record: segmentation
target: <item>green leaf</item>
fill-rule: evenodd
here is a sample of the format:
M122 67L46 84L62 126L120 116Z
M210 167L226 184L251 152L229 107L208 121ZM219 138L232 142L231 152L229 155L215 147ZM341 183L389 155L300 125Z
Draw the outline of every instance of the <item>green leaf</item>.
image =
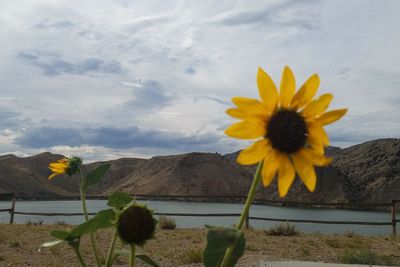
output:
M46 248L54 246L59 244L65 241L63 240L57 240L48 242L42 244L38 250L39 253L42 248Z
M63 240L68 240L70 237L70 232L66 231L56 230L54 230L50 232L50 235L58 239Z
M121 209L123 208L132 202L133 200L132 196L130 194L123 192L115 192L108 196L108 200L107 205L111 207L113 207L117 209Z
M93 185L97 183L102 179L104 175L108 170L111 166L111 164L103 164L98 167L90 172L85 179L84 184L84 189L86 189Z
M152 259L147 255L143 253L136 253L135 256L139 259L150 265L154 267L159 267L159 264ZM122 256L130 257L130 251L126 250L117 250L116 249L115 254Z
M241 257L243 256L245 249L245 238L243 233L241 231L241 234L235 245L231 258L229 262L228 266L235 266L235 265L240 258Z
M231 228L209 228L207 235L207 244L203 254L204 263L205 267L219 267L224 257L226 251L231 245L235 245L232 255L231 259L228 264L229 267L233 267L236 263L239 258L243 255L245 247L245 239L243 234L241 231Z
M79 225L75 228L73 230L70 234L72 238L77 238L89 233L94 232L95 232L99 229L109 228L109 227L113 226L116 217L115 213L113 209L106 209L108 210L103 210L99 212L91 219L86 222Z

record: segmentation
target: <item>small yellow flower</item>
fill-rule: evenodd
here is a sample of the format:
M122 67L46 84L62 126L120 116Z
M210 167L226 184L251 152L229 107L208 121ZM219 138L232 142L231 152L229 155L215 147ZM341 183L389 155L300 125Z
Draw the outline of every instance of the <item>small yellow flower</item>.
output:
M259 68L257 75L257 84L261 101L253 98L235 97L231 100L237 107L226 110L228 115L241 120L227 128L225 132L228 136L240 139L259 139L249 147L241 151L237 159L238 163L245 165L251 165L263 161L263 167L261 172L263 184L266 187L270 185L277 173L278 175L278 190L281 197L286 195L297 173L310 192L314 192L317 180L314 166L324 166L330 163L331 159L324 156L325 147L329 144L328 136L323 127L338 120L347 113L347 109L341 109L325 112L333 98L333 94L324 94L313 101L313 98L317 91L320 82L317 74L312 75L296 92L295 78L290 68L286 66L283 71L279 94L274 83L265 71Z
M79 169L80 164L82 163L82 159L78 157L73 157L71 158L65 158L61 159L56 162L52 163L49 164L49 169L53 172L48 178L49 180L60 174L65 174L72 175L76 173Z

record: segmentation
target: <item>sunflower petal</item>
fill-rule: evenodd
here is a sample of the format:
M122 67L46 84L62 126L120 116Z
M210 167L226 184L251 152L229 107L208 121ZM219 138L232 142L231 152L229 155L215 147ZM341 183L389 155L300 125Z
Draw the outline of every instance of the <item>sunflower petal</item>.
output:
M318 74L314 74L306 81L295 95L292 100L291 106L295 109L299 109L309 103L316 93L318 89L320 82Z
M63 174L67 171L64 169L54 169L50 168L50 170L54 173Z
M315 190L316 184L316 180L317 180L315 171L313 166L308 157L306 152L303 149L292 155L293 163L296 171L299 175L301 179L306 186L308 190L312 192Z
M254 139L265 136L266 134L266 129L265 125L259 122L251 120L245 120L234 124L230 126L225 130L225 134L231 137L237 138L240 139Z
M252 145L245 149L241 151L237 158L237 162L240 164L245 165L250 165L255 164L259 162L265 158L272 148L269 144L269 140L263 139L252 144Z
M326 132L322 126L318 123L309 123L308 126L308 139L312 141L310 142L321 144L325 146L329 145L329 138Z
M324 146L322 141L318 139L314 138L312 138L309 136L308 135L307 141L308 145L312 147L313 150L321 155L325 154L324 153Z
M281 107L286 108L288 108L294 95L295 91L295 78L291 69L287 66L285 66L282 76L282 78L280 86L280 103Z
M56 176L60 174L58 173L52 173L48 178L48 180L50 180Z
M49 166L51 167L60 168L64 168L68 166L68 164L62 163L50 163Z
M330 103L333 98L333 94L324 94L319 97L319 99L315 100L308 104L302 112L302 114L306 119L308 118L312 118L317 116L324 112L329 106Z
M313 148L304 148L303 150L305 154L308 159L313 165L322 167L325 166L329 165L332 161L332 158L330 157L325 157L323 153L319 153L321 152L317 149Z
M280 161L278 179L278 190L280 197L285 197L289 190L294 180L295 176L295 171L287 155L282 155Z
M318 122L322 124L323 125L327 125L332 123L338 120L346 114L347 110L348 109L336 109L338 110L333 110L322 114L318 119Z
M270 113L263 103L257 99L252 98L240 97L234 97L233 99L232 97L232 102L243 112L254 115L260 115L265 116Z
M234 118L241 119L245 119L249 117L250 115L244 111L240 109L236 108L230 108L226 110L226 113L232 117Z
M278 92L276 87L274 83L267 73L261 68L258 69L257 78L257 84L260 97L268 109L269 111L273 111L277 105L278 103Z
M278 156L274 150L271 150L271 151L265 159L264 159L262 171L262 179L263 185L264 187L268 187L270 185L274 178L279 166L279 161Z

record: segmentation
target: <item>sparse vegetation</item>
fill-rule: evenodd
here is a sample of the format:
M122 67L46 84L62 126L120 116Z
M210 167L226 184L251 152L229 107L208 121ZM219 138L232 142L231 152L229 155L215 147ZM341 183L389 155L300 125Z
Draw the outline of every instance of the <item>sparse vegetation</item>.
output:
M333 248L341 248L342 246L343 245L339 243L341 242L337 239L328 239L325 241L327 245Z
M21 245L21 243L20 242L16 240L13 240L9 242L9 246L12 247L20 247Z
M353 231L346 231L344 234L344 236L351 238L358 236L360 236L358 234Z
M3 261L7 260L6 259L5 257L0 255L0 262Z
M341 256L340 261L341 263L352 264L359 264L380 265L388 265L392 266L395 264L394 260L387 256L380 255L368 249L364 248L360 249L354 249L346 250L345 253Z
M158 220L158 224L160 229L167 229L171 230L176 228L176 223L174 219L170 217L164 216L160 216Z
M265 231L266 234L274 236L292 236L299 235L299 230L298 232L295 228L295 225L291 225L290 223L286 222L286 223L278 225L275 226L270 229Z
M191 249L187 251L186 251L184 255L184 262L188 264L197 263L202 263L203 261L203 254L201 249Z
M265 261L272 258L278 260L290 260L319 261L333 263L338 263L346 250L351 250L351 246L362 246L378 254L380 260L390 263L391 261L400 266L400 251L398 245L400 239L388 237L388 241L384 237L368 236L361 236L350 238L340 235L328 235L322 234L316 235L302 234L295 236L273 236L264 234L264 231L256 230L244 230L247 237L245 255L240 262L240 266L257 266L261 260ZM0 266L11 264L15 266L26 266L26 260L33 266L76 266L76 261L72 251L64 244L37 253L38 245L49 240L48 230L53 229L55 225L29 226L22 224L0 224L0 235L4 234L3 243L0 238L0 255L4 257L6 261L0 262ZM155 239L149 241L146 245L146 252L159 259L160 266L180 266L201 265L197 262L201 259L200 251L204 246L205 229L196 229L156 230ZM105 229L103 237L99 239L99 247L102 257L107 254L109 248L106 240L110 240L113 232ZM83 254L87 255L91 253L88 236L81 239ZM115 264L121 266L127 266L128 257L119 257ZM326 240L338 240L339 248L333 248L327 245ZM14 248L8 245L13 240L18 240L22 246ZM88 266L96 266L92 257L88 262ZM70 225L56 227L58 229L68 229ZM62 256L63 264L59 262ZM46 255L46 261L42 260Z
M307 257L311 255L311 252L309 248L305 247L301 247L300 252L301 250L301 254L303 257Z
M34 221L30 220L29 220L25 222L25 225L43 225L43 220Z
M56 221L55 224L58 225L64 226L68 224L64 221Z

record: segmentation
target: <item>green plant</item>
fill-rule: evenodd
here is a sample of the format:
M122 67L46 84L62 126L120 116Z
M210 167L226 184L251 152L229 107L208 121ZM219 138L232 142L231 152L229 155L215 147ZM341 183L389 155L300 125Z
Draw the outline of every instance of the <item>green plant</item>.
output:
M9 246L12 247L20 247L21 245L21 243L20 242L16 240L13 240L9 242Z
M160 216L158 220L158 224L160 229L175 229L176 227L176 223L174 219L173 218L162 215L163 216Z
M266 234L274 236L292 236L299 235L299 230L298 232L295 228L295 225L291 225L290 223L286 222L286 223L278 225L275 226L270 229L265 231Z
M64 221L56 221L55 224L58 225L62 225L63 226L68 224Z
M191 249L187 251L185 251L184 256L184 262L188 264L197 263L202 263L203 261L203 254L201 249Z
M338 239L328 239L325 241L327 245L333 248L341 248L343 246Z
M300 248L301 254L303 257L306 257L311 255L310 249L306 247L302 247Z
M80 266L82 267L93 266L86 264L85 257L88 252L87 249L91 250L97 267L111 267L118 257L129 257L129 267L134 267L138 259L154 267L160 266L147 255L141 252L136 252L136 246L143 246L146 241L152 237L157 223L153 216L153 211L149 209L144 205L137 204L130 194L122 192L115 192L108 196L107 208L98 212L90 219L86 203L86 191L92 186L100 181L111 166L111 164L103 164L92 170L86 174L83 167L81 158L75 157L71 158L65 158L49 164L49 168L53 173L49 176L49 180L58 175L65 174L72 175L79 174L79 185L81 201L84 218L84 222L70 229L62 230L54 230L49 233L55 240L48 242L42 244L40 248L46 248L53 249L54 246L61 244L68 244L74 251ZM105 258L97 248L99 240L96 236L98 231L107 228L114 228L114 233L110 241L108 252ZM124 244L129 245L129 250L121 248L116 250L117 240L118 236ZM89 235L89 245L82 244L81 239L85 235ZM58 253L54 249L53 253ZM42 224L41 220L38 224Z
M380 265L395 265L394 260L387 256L379 255L376 253L368 249L364 248L360 249L354 249L346 250L342 256L341 255L340 261L341 263L354 264Z
M351 230L347 231L344 233L344 237L345 236L349 238L351 238L359 236L358 234Z
M0 255L0 262L3 261L7 260L6 259L5 257Z

